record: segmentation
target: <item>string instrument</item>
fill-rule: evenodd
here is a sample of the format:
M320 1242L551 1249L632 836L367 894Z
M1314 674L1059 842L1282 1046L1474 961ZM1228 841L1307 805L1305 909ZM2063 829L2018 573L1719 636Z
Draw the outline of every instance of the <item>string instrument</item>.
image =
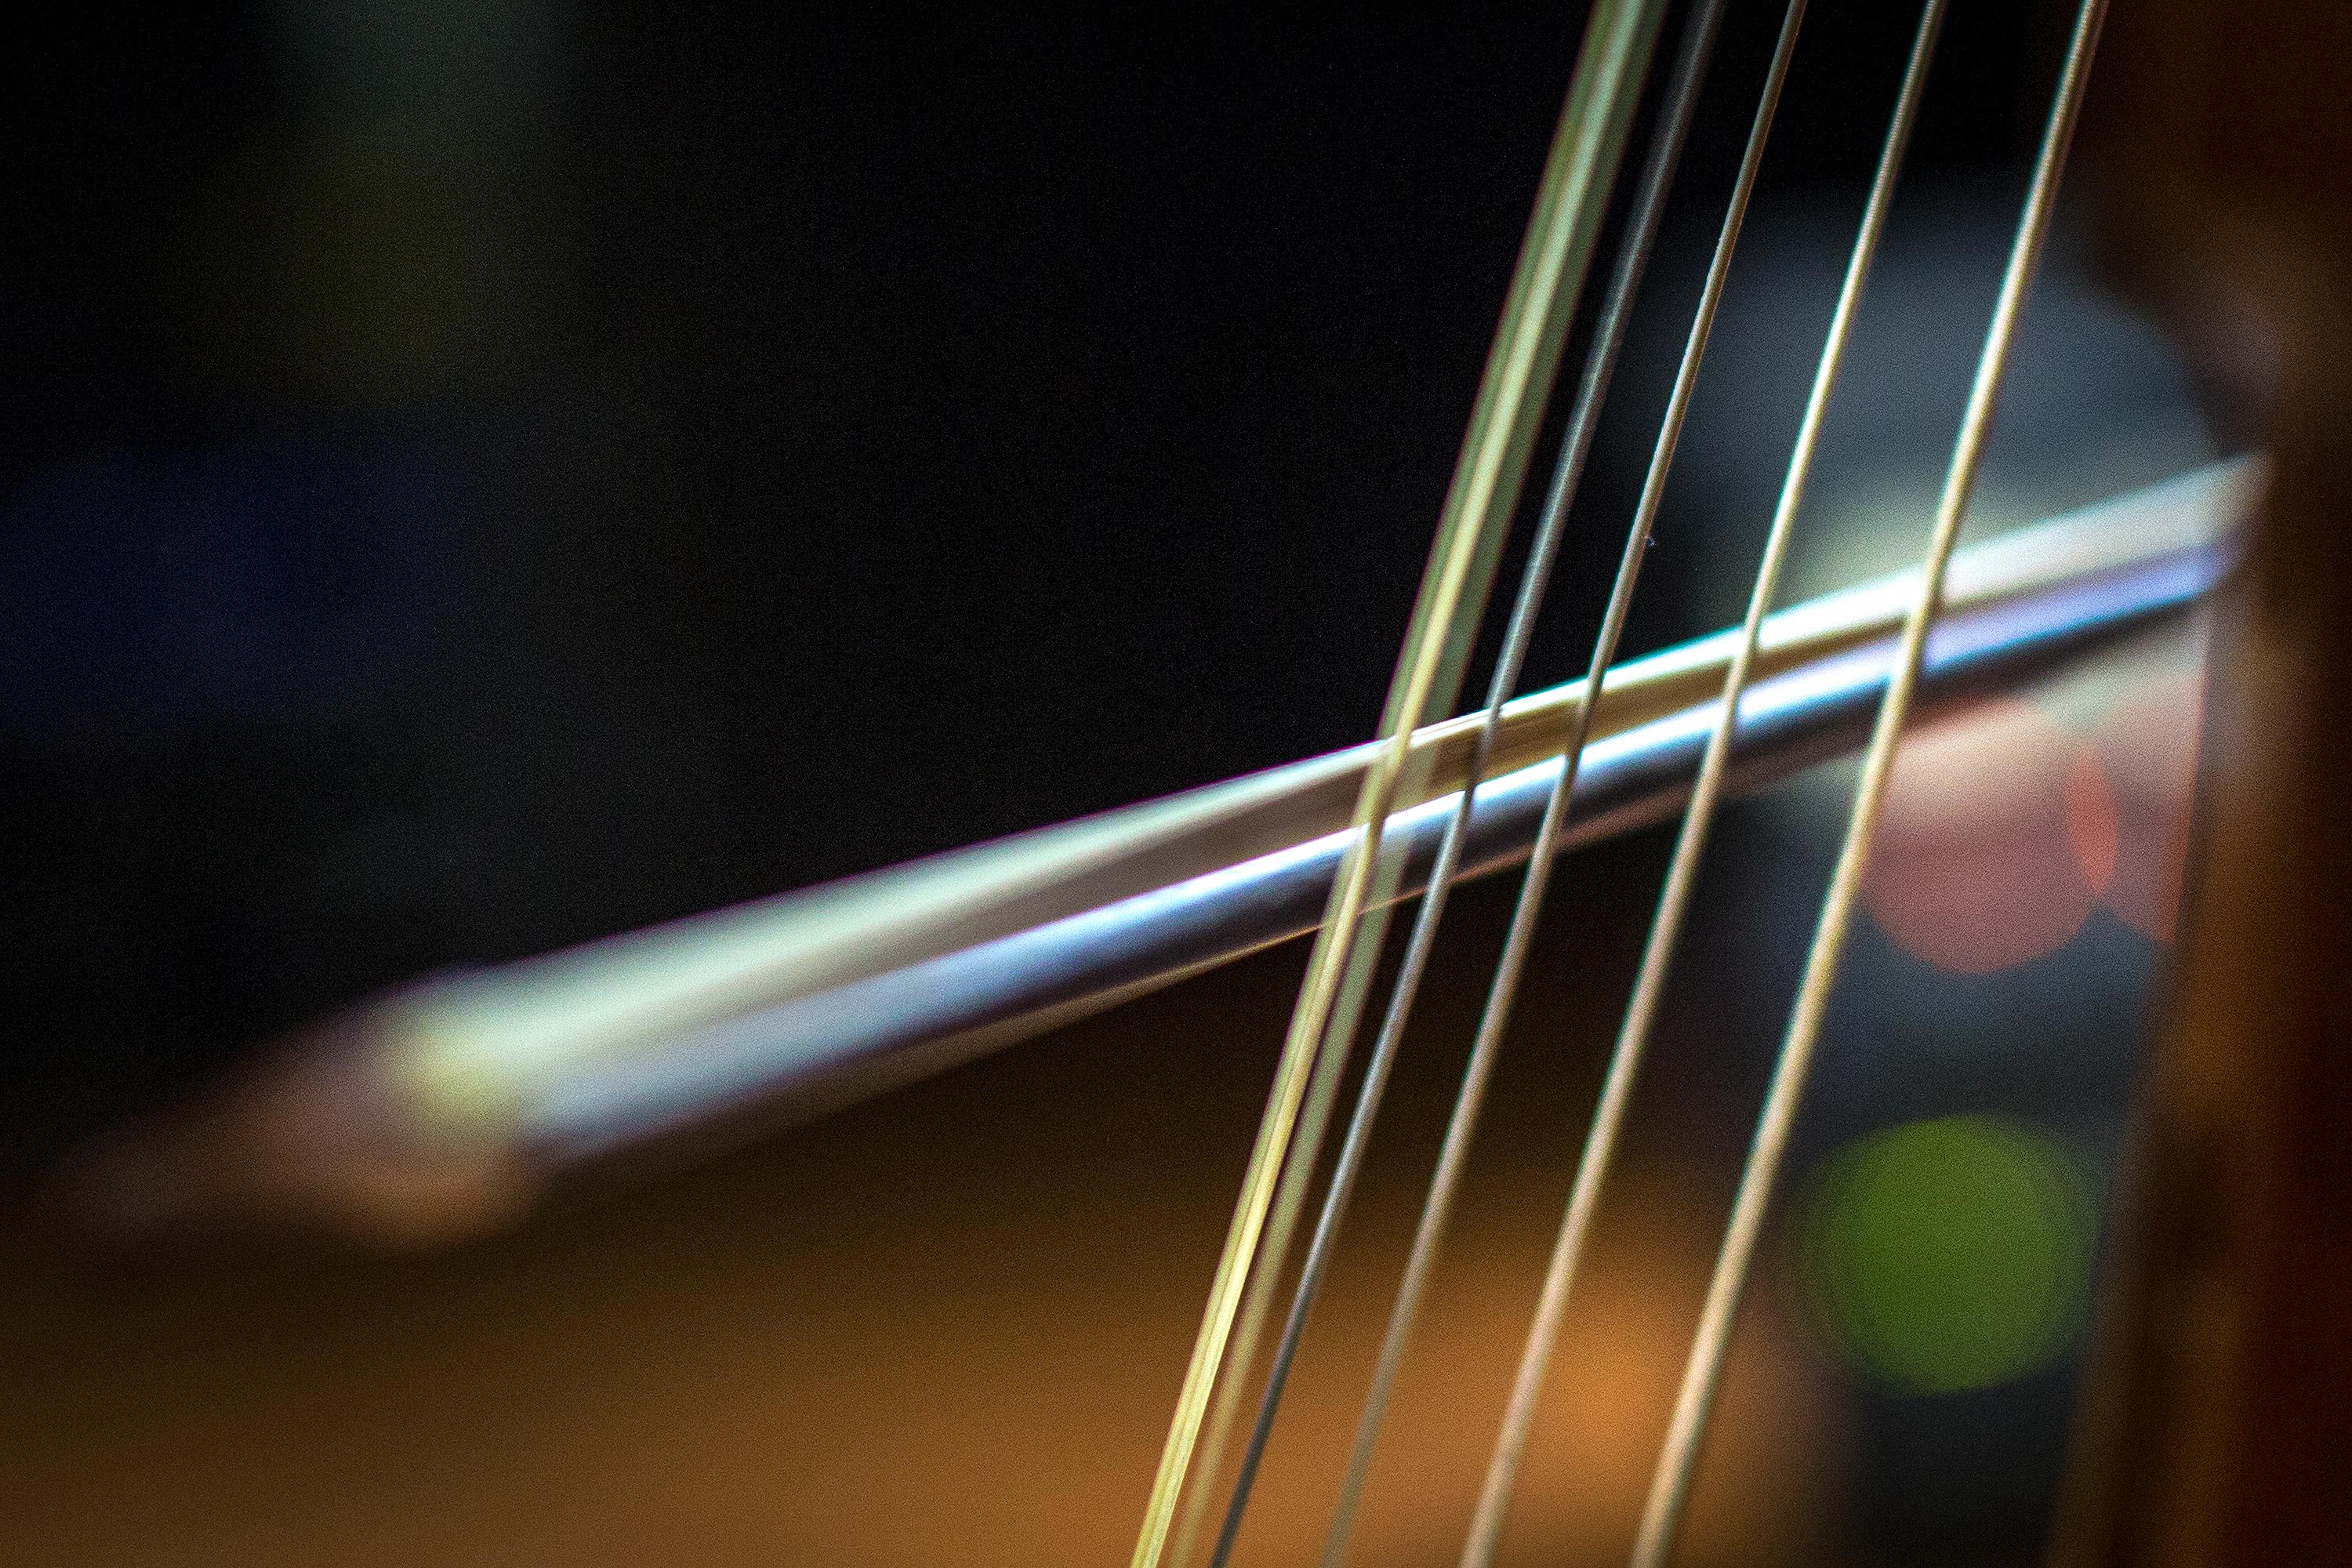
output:
M2063 666L2219 595L2222 605L2193 892L2172 1022L2126 1187L2130 1215L2060 1552L2081 1563L2325 1561L2345 1538L2329 1480L2352 1447L2342 1400L2352 1381L2324 1313L2345 1280L2340 868L2345 811L2325 765L2343 714L2325 676L2343 641L2340 575L2320 568L2344 453L2326 392L2341 346L2342 194L2321 173L2331 15L2223 25L2178 3L2072 6L2030 174L1949 461L1916 564L1900 573L1784 606L1780 584L1943 34L1969 23L1967 7L1921 6L1744 616L1736 626L1640 659L1620 647L1781 95L1801 41L1805 0L1789 0L1583 679L1520 695L1523 664L1728 1L1601 0L1593 9L1378 733L1364 746L930 860L496 970L431 979L323 1022L257 1072L154 1124L130 1130L71 1174L74 1201L107 1226L142 1237L217 1224L225 1215L418 1246L511 1223L548 1196L637 1175L899 1087L1225 963L1310 938L1301 982L1131 1554L1137 1568L1234 1561L1450 896L1457 882L1519 868L1508 921L1321 1526L1321 1561L1348 1561L1390 1404L1426 1312L1531 944L1560 856L1643 825L1675 823L1673 849L1500 1409L1480 1442L1465 1538L1444 1548L1471 1568L1500 1551L1720 807L1734 793L1857 748L1862 764L1649 1477L1631 1560L1673 1562L1862 897L1902 737L1924 709ZM2262 458L2239 458L1962 548L1959 539L2068 157L2085 104L2119 151L2109 240L2135 274L2240 368L2250 321L2277 347ZM1564 420L1484 701L1459 713L1463 683L1574 327L1589 318Z

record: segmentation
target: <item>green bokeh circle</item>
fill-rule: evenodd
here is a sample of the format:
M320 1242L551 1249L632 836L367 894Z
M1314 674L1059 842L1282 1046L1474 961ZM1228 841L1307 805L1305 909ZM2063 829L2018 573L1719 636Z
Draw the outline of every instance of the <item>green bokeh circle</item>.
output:
M1801 1204L1798 1239L1804 1279L1816 1313L1841 1353L1864 1375L1905 1392L1930 1394L1990 1386L2044 1366L2064 1350L2080 1328L2086 1300L2093 1226L2085 1182L2067 1147L2050 1136L2003 1120L1966 1115L1909 1123L1866 1135L1834 1152L1816 1172Z

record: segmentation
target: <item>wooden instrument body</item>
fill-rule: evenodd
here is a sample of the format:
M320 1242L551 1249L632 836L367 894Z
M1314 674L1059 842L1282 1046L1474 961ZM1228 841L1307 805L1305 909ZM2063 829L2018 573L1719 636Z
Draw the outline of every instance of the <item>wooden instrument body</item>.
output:
M2251 559L2227 600L2212 679L2205 804L2173 1024L2152 1074L2129 1218L2059 1561L2071 1565L2211 1568L2340 1561L2352 1547L2352 1339L2343 1331L2352 1279L2352 794L2344 782L2352 719L2352 184L2343 167L2352 123L2342 72L2352 57L2352 14L2341 5L2278 0L2226 7L2184 0L2119 6L2099 91L2098 127L2112 183L2106 237L2114 267L2168 309L2224 399L2258 405L2274 470Z

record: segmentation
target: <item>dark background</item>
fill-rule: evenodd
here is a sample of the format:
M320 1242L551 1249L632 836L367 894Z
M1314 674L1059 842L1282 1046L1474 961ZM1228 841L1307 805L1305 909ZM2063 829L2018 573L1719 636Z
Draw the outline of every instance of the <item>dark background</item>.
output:
M0 56L0 1356L30 1369L4 1466L67 1499L18 1526L37 1561L1055 1561L1066 1538L1125 1546L1260 1097L1297 955L1273 953L660 1187L432 1260L183 1260L147 1273L60 1244L29 1180L88 1136L315 1013L439 966L509 958L1139 799L1360 741L1372 729L1582 25L1574 5L1370 15L814 16L789 6L288 3L81 10L14 19ZM1550 1468L1606 1500L1607 1524L1560 1535L1606 1561L1634 1502L1591 1466L1645 1463L1837 827L1825 794L1727 821L1631 1151L1628 1206L1588 1308L1641 1397L1586 1423L1622 1447ZM1631 652L1708 629L1737 614L1914 18L1873 0L1815 0L1633 619ZM1948 444L2065 22L2040 5L1957 5L1814 494L1822 538L1792 597L1916 551L1874 508L1928 494ZM1694 1559L1945 1563L2027 1560L2039 1549L2077 1367L2071 1358L2004 1385L1924 1401L1829 1383L1769 1268L1741 1335L1768 1371L1731 1405L1715 1468L1768 1493ZM2103 911L2067 947L2001 977L1937 975L1865 931L1797 1162L1887 1121L1985 1108L2055 1123L2100 1163L2112 1153L2156 959L2150 942ZM1427 1552L1448 1552L1525 1310L1664 850L1657 834L1585 857L1549 912L1517 1032L1569 1047L1507 1056L1446 1310L1475 1341L1425 1408ZM2174 471L2202 453L2177 371L2085 279L2095 161L2071 173L2063 236L2027 321L1980 510L2031 517ZM1780 12L1738 0L1528 679L1579 673ZM1295 1427L1339 1441L1352 1345L1368 1356L1509 898L1500 884L1465 894L1366 1183ZM1267 1528L1320 1506L1277 1448Z
M11 25L0 133L13 216L0 255L0 777L11 1038L8 1158L46 1155L62 1136L321 1007L443 963L518 955L1204 782L1361 739L1373 722L1580 26L1571 6L1340 17L1232 12L1047 20L984 8L945 19L750 7L415 5L56 8ZM1817 5L1765 174L1768 199L1864 172L1910 26L1892 7ZM1977 6L1948 39L1913 180L2015 162L2050 32L2025 6ZM1596 475L1536 677L1570 672L1650 418L1631 398ZM1778 11L1736 5L1685 193L1711 205L1727 181ZM1654 294L1686 297L1704 252L1688 241L1661 260ZM1675 626L1675 582L1658 573L1635 637Z

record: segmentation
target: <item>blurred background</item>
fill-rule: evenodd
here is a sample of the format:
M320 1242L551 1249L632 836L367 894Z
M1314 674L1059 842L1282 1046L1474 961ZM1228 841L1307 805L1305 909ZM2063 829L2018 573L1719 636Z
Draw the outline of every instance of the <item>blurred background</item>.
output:
M0 245L0 1560L59 1563L1101 1563L1128 1551L1304 953L1281 949L709 1165L450 1252L391 1259L269 1247L126 1258L82 1245L46 1200L45 1173L113 1121L169 1101L316 1013L438 967L515 957L1290 761L1370 733L1582 25L1577 5L1333 18L1219 12L1045 19L490 0L104 7L8 22L0 134L14 219ZM2194 626L2149 634L2034 689L1940 716L1906 748L1855 946L1706 1462L1685 1562L1975 1565L2033 1561L2048 1527L2113 1178L2176 898L2200 679ZM1827 767L1729 813L1505 1544L1511 1561L1600 1563L1622 1557L1840 824L1851 773ZM1655 833L1583 855L1559 877L1454 1240L1381 1454L1356 1561L1448 1562L1467 1517L1669 840ZM1958 9L1823 451L1786 597L1819 592L1916 557L1972 365L2067 16L2022 2ZM1816 0L1644 576L1628 647L1642 652L1737 618L1915 19L1907 7ZM1498 881L1460 898L1241 1546L1253 1563L1312 1553L1512 891ZM2221 449L2162 339L2101 291L2089 244L2099 171L2078 164L2019 349L1971 536L2169 476ZM1580 672L1780 13L1738 0L1534 659L1531 684Z

